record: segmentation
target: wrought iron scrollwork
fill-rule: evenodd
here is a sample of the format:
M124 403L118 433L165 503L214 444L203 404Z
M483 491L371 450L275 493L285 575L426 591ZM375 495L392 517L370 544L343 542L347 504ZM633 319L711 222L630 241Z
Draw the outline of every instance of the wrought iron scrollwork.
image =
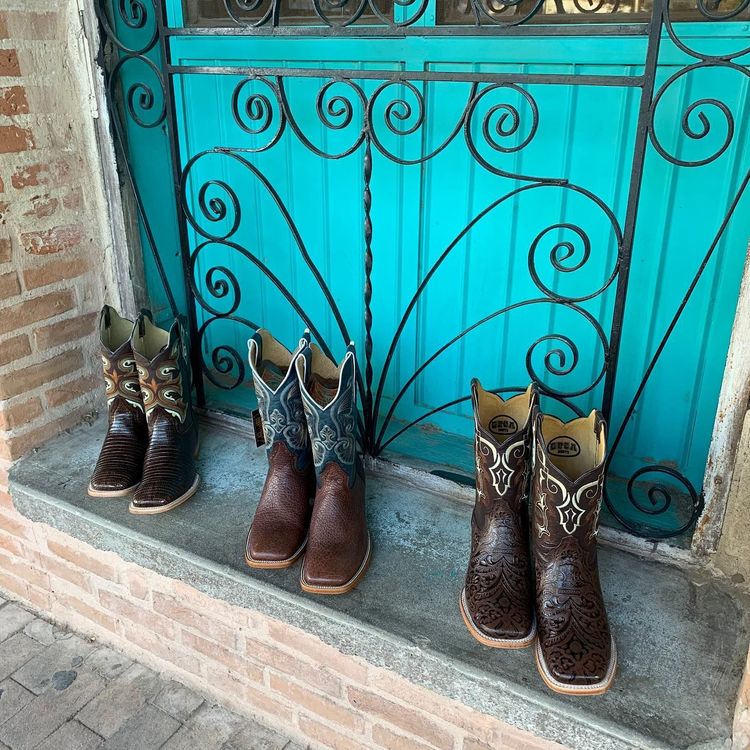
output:
M677 124L681 145L662 129L658 113L682 82L716 69L748 77L744 58L750 47L722 54L705 54L679 36L668 0L654 0L644 72L636 76L507 75L385 71L196 68L196 72L236 76L228 108L236 128L231 145L222 144L175 161L180 180L178 198L186 232L195 240L184 265L191 299L203 312L204 322L193 330L194 346L202 358L196 368L217 388L233 391L248 379L244 356L210 332L225 321L253 331L258 324L241 314L243 287L233 261L253 265L309 329L329 357L333 343L325 340L320 324L259 255L240 241L246 192L228 178L207 176L206 159L226 160L241 170L275 206L300 260L330 310L337 335L347 344L351 336L337 302L311 255L284 200L253 159L290 138L323 160L361 158L364 331L363 367L357 381L363 412L364 449L376 456L414 426L470 398L462 394L404 424L396 422L398 404L434 361L480 327L529 307L551 306L580 323L575 335L557 321L553 329L524 341L518 352L528 374L545 396L581 416L580 399L604 384L604 408L610 418L645 154L647 147L676 168L701 168L725 156L736 137L741 115L716 95L702 96L685 107ZM384 386L404 331L430 280L476 225L501 205L546 190L561 190L585 200L603 216L609 235L607 247L584 224L564 216L535 228L525 261L534 292L470 322L417 364L385 409ZM427 163L458 143L481 169L500 178L506 192L472 218L421 277L399 320L379 372L373 367L373 268L375 264L373 212L378 159L406 167ZM514 157L534 146L543 116L533 84L582 84L638 88L641 98L627 212L622 227L612 208L586 188L570 183L566 175L529 175L513 169ZM104 34L116 50L106 80L119 142L126 143L126 128L168 128L173 142L176 138L170 97L173 77L191 74L191 66L172 66L165 43L168 36L156 0L99 0L98 11ZM679 535L693 527L703 508L703 495L675 466L644 465L623 481L624 493L604 496L612 516L629 530L652 539ZM426 16L427 0L310 0L307 18L320 34L341 35L372 27L376 33L415 34ZM609 466L664 350L749 184L749 170L663 335L610 442ZM476 29L512 34L543 10L543 0L464 0ZM224 9L241 34L272 33L291 21L282 14L281 0L223 0ZM656 69L663 28L667 40L693 60L656 87ZM450 86L461 106L433 142L433 104L440 86ZM709 21L735 19L747 11L750 1L697 1L697 10ZM126 156L124 163L137 199L139 216L176 315L174 300L162 267L146 209L142 204ZM616 13L622 0L571 0L579 14ZM559 291L579 270L602 267L590 290L572 283L573 291ZM323 79L306 101L288 82L299 77ZM326 137L319 143L309 124L311 111ZM586 302L599 299L602 311L597 318ZM591 376L580 376L584 364L596 363ZM503 394L523 390L521 385L496 389Z

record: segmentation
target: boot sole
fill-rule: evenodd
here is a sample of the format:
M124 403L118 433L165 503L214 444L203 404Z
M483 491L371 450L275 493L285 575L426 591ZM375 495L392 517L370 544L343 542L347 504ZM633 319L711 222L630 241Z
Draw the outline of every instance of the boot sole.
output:
M92 497L103 498L113 498L124 497L130 495L139 487L140 482L132 486L131 487L119 490L98 490L89 485L87 490L87 494Z
M494 638L484 634L475 626L468 613L468 604L466 600L466 596L465 589L462 589L461 595L459 601L459 607L463 620L469 632L477 641L486 646L494 648L511 650L527 648L533 644L536 638L536 621L534 616L531 630L529 634L519 639L505 638Z
M325 586L309 584L304 581L304 562L300 574L300 585L303 591L307 593L323 595L338 595L347 593L355 588L367 572L370 563L372 550L371 539L368 532L368 544L366 554L359 568L352 578L344 584L337 586Z
M304 552L307 544L307 537L306 537L298 550L290 557L282 560L274 561L269 561L257 560L249 556L247 552L247 545L244 557L246 563L249 567L259 569L284 569L293 566Z
M131 514L142 515L152 515L164 513L172 510L183 504L195 494L200 483L200 477L197 472L193 483L186 493L168 504L162 506L146 507L143 508L135 506L131 503L128 509Z
M602 681L591 685L573 686L560 682L553 677L545 665L541 645L538 641L535 650L536 665L540 675L546 686L556 693L568 695L600 695L606 692L611 686L615 676L617 667L617 653L614 638L611 642L611 660L606 674Z

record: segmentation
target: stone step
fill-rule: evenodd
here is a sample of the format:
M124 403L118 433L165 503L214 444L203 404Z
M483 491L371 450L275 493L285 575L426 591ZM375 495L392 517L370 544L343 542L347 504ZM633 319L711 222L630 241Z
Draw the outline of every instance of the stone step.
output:
M748 604L724 579L713 578L700 569L671 565L603 546L600 561L605 597L620 657L620 670L613 689L603 696L579 698L556 695L544 686L534 666L533 650L503 651L486 649L470 637L459 614L458 601L468 556L470 507L451 496L411 481L409 471L368 477L368 512L375 553L367 577L353 593L339 597L314 597L300 591L298 566L285 571L250 570L243 562L245 538L266 472L265 451L255 448L250 437L214 424L203 425L201 464L202 488L192 500L169 514L139 517L127 513L127 501L92 499L84 493L106 426L101 418L92 425L82 425L21 461L13 470L10 484L17 509L31 519L50 525L97 548L113 551L127 560L188 583L212 597L257 610L304 629L346 653L353 653L431 690L545 738L582 750L619 750L627 748L720 748L730 736L734 704L748 646Z

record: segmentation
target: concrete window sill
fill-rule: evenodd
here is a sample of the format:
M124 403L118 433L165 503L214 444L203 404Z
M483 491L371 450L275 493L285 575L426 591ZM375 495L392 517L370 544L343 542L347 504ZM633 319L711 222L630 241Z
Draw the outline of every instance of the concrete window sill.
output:
M61 436L17 464L11 475L11 490L17 509L32 520L46 523L97 548L115 552L128 561L188 583L212 597L257 610L307 630L345 653L355 654L427 688L538 735L574 748L720 748L730 736L734 704L748 648L748 609L740 594L702 571L665 564L604 546L600 562L605 596L620 655L620 670L613 690L601 697L573 698L556 695L545 688L534 667L533 650L503 651L486 649L469 637L457 609L468 554L470 506L393 476L373 475L368 480L368 513L374 548L372 565L364 581L353 593L342 597L317 597L303 594L298 586L299 565L287 571L262 571L247 569L243 560L245 537L266 472L265 452L252 446L252 438L218 426L204 425L200 466L203 484L197 496L174 512L158 516L135 516L127 513L127 500L91 499L84 493L106 428L103 418Z

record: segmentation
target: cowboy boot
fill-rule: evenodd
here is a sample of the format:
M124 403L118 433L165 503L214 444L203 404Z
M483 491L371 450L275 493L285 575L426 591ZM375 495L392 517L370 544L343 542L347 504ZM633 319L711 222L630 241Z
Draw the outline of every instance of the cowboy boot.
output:
M144 463L143 478L128 508L132 514L154 514L168 511L182 504L196 492L199 482L195 461L198 445L197 420L193 412L189 370L184 342L179 323L176 319L168 331L158 328L146 318L141 317L133 332L132 343L149 431L149 441Z
M556 692L571 694L601 694L612 684L617 662L615 643L611 635L599 580L597 557L597 530L605 476L606 426L599 412L564 423L554 417L543 414L536 408L534 416L534 459L532 485L534 516L533 540L536 575L536 613L539 638L536 649L537 667L546 685Z
M531 384L524 393L506 400L484 389L475 378L472 382L472 398L475 425L476 499L472 517L471 553L460 603L462 616L471 635L481 643L490 647L512 649L526 647L532 643L536 634L533 606L528 529L528 480L531 462L531 410L538 402L536 388Z
M311 444L317 484L306 552L300 576L301 588L308 593L327 594L343 594L353 589L365 574L370 561L371 545L366 519L364 469L357 450L356 365L354 346L350 343L344 358L338 367L312 344L309 357L298 355L295 361Z
M315 472L297 375L293 363L298 355L309 359L309 333L305 333L293 355L266 331L260 328L249 341L249 359L267 450L269 468L258 505L247 538L245 557L247 565L256 568L285 568L291 566L304 551L310 518L310 502L315 492Z
M148 432L135 361L132 351L130 340L134 322L120 316L111 306L105 305L101 311L99 325L100 341L108 408L108 428L88 490L89 495L95 497L120 497L132 493L140 483L148 439Z

